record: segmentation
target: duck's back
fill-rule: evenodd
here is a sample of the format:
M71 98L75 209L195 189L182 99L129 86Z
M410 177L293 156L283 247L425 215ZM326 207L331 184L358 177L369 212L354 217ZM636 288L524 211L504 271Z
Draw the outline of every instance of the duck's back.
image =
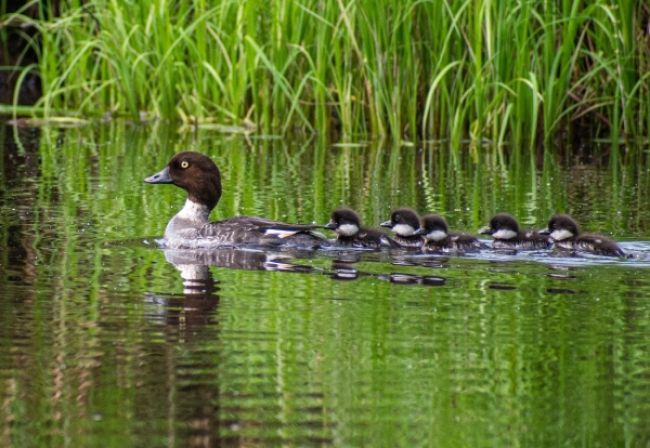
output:
M188 228L176 234L166 235L169 247L178 248L206 248L222 246L249 246L272 247L287 247L310 250L328 245L328 240L312 231L318 226L312 225L289 224L256 217L240 216L224 220L207 223L194 229Z

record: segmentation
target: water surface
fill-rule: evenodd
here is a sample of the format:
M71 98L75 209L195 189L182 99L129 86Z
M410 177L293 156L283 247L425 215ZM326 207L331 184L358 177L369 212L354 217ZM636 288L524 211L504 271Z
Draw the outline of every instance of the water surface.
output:
M287 445L390 446L500 446L533 445L646 446L650 441L650 179L648 151L616 151L596 145L578 156L541 154L505 157L487 148L455 155L438 148L394 148L380 144L340 148L318 139L244 139L208 133L180 135L173 130L116 126L64 130L0 129L0 446L145 446ZM154 242L183 201L183 193L174 187L145 185L141 179L162 168L171 155L186 148L206 152L221 166L225 190L213 219L247 213L296 222L326 222L330 210L344 203L358 209L368 224L386 220L391 208L403 205L444 213L455 228L475 230L497 211L511 211L527 225L543 227L549 215L559 210L573 213L587 228L615 234L635 256L628 260L597 258L550 258L544 253L425 257L401 253L303 253L244 251L193 252L160 250Z

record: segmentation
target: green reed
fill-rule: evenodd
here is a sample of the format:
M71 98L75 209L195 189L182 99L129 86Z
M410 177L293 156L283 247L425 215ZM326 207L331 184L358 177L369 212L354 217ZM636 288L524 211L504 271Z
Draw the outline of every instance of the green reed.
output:
M567 131L617 140L637 138L650 132L650 101L650 53L644 28L650 9L643 1L599 0L526 1L452 0L347 0L209 1L204 0L135 2L123 0L68 1L62 4L60 16L53 17L45 6L38 21L17 14L11 17L37 26L40 31L39 66L45 92L34 111L75 110L87 116L116 115L135 119L179 119L190 125L225 124L266 133L284 133L297 129L324 132L337 131L344 139L361 133L407 140L422 138L446 138L457 148L468 139L532 149L538 141L550 142Z

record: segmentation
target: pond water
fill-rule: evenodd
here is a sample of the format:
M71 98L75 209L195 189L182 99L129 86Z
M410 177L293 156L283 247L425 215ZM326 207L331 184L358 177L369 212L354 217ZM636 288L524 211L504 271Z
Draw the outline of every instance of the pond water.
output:
M205 132L178 134L175 130L119 125L70 129L0 129L0 446L127 446L310 445L367 446L648 446L650 439L650 164L647 148L615 149L594 145L572 153L505 156L488 148L469 148L457 154L442 148L389 147L383 144L336 146L319 139L240 138ZM208 153L222 169L225 192L213 219L247 213L293 222L327 222L330 210L344 203L358 209L369 225L387 219L391 208L404 205L445 214L454 228L476 231L496 211L511 211L526 225L542 227L555 211L570 211L586 228L614 234L634 256L630 259L548 257L546 253L426 257L405 253L269 253L227 250L208 252L162 251L155 242L184 200L184 193L175 187L145 185L142 178L161 169L173 154L185 148Z

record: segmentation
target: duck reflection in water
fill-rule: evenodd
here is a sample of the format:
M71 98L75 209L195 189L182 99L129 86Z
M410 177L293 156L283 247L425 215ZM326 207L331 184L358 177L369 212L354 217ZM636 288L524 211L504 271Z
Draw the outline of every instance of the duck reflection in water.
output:
M218 292L219 284L214 278L210 266L252 270L300 272L311 272L313 267L291 263L292 258L289 254L279 253L274 254L258 251L231 249L224 249L208 251L166 249L164 253L166 261L173 265L180 273L183 286L183 295L178 295L147 293L147 301L162 307L162 312L167 325L178 326L185 332L181 335L186 339L190 338L196 333L199 327L209 324L212 315L219 302Z
M256 270L302 272L311 272L311 267L292 263L292 255L284 253L266 253L259 251L224 249L208 251L180 250L164 250L165 259L179 271L183 286L183 293L177 295L154 293L147 293L146 300L157 308L153 318L164 325L165 348L180 343L184 345L183 355L178 355L177 351L165 349L162 357L166 362L192 366L199 361L202 373L194 373L182 379L176 386L179 393L174 394L174 418L185 422L179 429L178 436L187 441L186 446L218 446L229 443L240 444L244 442L236 437L223 435L223 427L233 425L244 426L258 423L244 420L232 421L222 414L220 400L219 361L209 361L222 359L219 341L222 329L219 320L219 281L214 279L215 267ZM212 350L216 353L208 358L196 356L196 349L203 353Z
M249 270L282 271L304 273L312 272L313 268L307 265L296 264L293 260L299 257L305 258L305 253L288 251L282 252L270 252L258 250L250 250L230 248L224 248L217 250L180 250L168 249L164 251L166 260L173 265L181 272L181 277L187 271L191 275L191 267L201 266L206 267L210 266Z
M168 294L148 293L147 297L148 301L164 307L167 324L177 324L182 320L186 332L192 332L197 325L204 325L208 323L211 312L218 304L218 283L214 278L210 267L219 267L250 270L278 271L304 273L313 272L311 266L292 263L293 257L290 253L268 253L259 251L224 248L217 250L184 250L168 249L164 250L165 259L179 271L183 285L183 295L177 296Z

